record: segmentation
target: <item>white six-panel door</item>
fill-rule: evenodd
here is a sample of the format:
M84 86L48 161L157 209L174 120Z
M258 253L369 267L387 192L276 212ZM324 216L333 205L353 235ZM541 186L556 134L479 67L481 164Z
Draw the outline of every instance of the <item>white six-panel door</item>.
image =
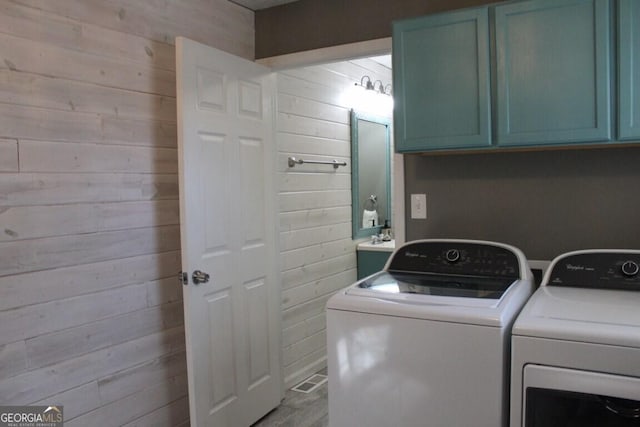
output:
M280 312L277 258L277 229L275 206L275 151L273 147L273 130L275 103L275 78L268 68L184 38L176 38L177 84L182 267L189 277L189 284L184 287L184 298L191 426L234 427L248 426L279 404L283 394L280 361ZM208 283L195 284L192 275L197 270L210 275Z

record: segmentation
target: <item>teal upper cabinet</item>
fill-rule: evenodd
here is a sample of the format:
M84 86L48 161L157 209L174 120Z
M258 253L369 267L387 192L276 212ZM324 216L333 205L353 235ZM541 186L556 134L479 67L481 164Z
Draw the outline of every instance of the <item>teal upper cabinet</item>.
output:
M619 0L619 25L618 29L619 45L619 75L618 136L619 140L640 139L640 0Z
M400 152L422 151L429 149L471 148L491 145L490 104L490 78L488 8L482 7L455 12L433 15L393 23L393 52L394 122L396 150Z
M611 139L610 56L610 4L608 0L532 0L495 6L496 80L496 137L498 146L538 145L606 141ZM636 17L635 33L638 34Z

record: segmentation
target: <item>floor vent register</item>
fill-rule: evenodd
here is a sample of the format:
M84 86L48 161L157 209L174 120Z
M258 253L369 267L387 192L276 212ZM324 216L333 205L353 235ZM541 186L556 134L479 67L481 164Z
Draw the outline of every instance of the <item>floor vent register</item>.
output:
M291 389L293 391L304 393L311 393L319 387L326 383L328 379L326 375L319 374L315 374L310 377L306 379Z

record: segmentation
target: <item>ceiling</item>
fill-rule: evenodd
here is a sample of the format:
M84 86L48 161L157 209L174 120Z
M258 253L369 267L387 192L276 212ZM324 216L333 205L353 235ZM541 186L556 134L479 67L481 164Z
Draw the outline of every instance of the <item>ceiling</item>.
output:
M384 55L380 56L370 57L368 58L390 69L392 69L392 57L389 53L389 55Z
M283 4L290 3L297 0L228 0L230 1L254 11L264 9Z

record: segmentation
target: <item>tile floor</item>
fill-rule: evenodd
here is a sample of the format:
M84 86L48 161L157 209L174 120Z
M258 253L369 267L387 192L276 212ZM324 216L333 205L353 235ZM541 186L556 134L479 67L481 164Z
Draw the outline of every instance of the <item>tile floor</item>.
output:
M308 394L289 390L286 391L284 400L279 406L256 423L252 427L328 427L328 395L327 384L326 382ZM326 376L326 370L318 372Z

